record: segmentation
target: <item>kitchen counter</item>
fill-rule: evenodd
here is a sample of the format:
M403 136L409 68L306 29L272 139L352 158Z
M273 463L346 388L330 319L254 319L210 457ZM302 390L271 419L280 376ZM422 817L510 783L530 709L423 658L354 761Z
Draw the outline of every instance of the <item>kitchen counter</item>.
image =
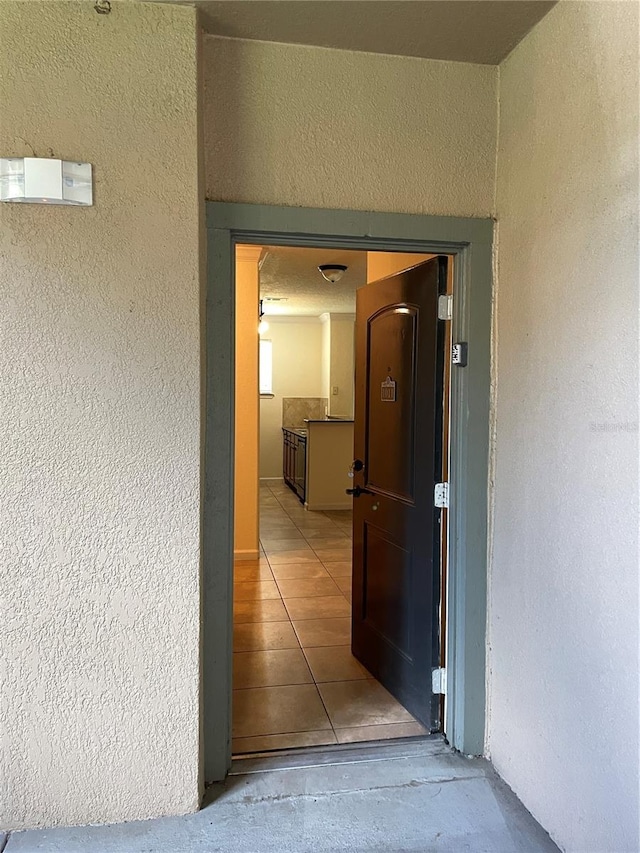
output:
M346 493L346 489L352 487L349 471L353 458L353 420L328 418L324 419L304 419L307 428L283 427L283 475L285 482L298 496L308 510L317 511L351 509L353 499ZM329 423L332 429L326 428Z
M338 424L345 423L354 423L353 419L342 418L332 417L328 417L320 419L304 419L304 423L334 423Z
M308 429L307 444L307 485L305 503L307 509L317 511L350 509L352 505L352 497L346 494L346 489L353 486L349 473L354 456L353 444L354 422L350 419L327 418L327 419L305 421Z

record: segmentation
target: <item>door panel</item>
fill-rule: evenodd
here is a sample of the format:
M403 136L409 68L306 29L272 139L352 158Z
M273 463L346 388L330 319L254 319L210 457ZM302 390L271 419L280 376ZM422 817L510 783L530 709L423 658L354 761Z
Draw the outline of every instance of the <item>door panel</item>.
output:
M438 295L446 292L447 258L437 257L406 271L363 287L357 293L356 330L356 404L354 433L355 457L365 464L355 468L354 486L361 488L354 500L353 654L431 731L439 730L440 700L431 694L431 670L439 665L440 510L433 508L434 485L441 480L443 396L444 324L437 319Z
M404 604L410 595L412 567L411 554L398 542L393 540L387 532L371 524L366 524L364 534L364 565L362 617L371 629L377 632L384 641L391 644L405 656L409 657L411 645L409 621L403 618Z
M367 387L371 393L367 408L367 436L365 466L368 484L404 500L413 501L414 437L414 399L409 389L415 386L415 348L417 341L417 311L411 307L389 306L368 320L367 339ZM406 452L400 456L388 453L369 453L370 448L397 446L405 448ZM393 379L389 375L393 366Z

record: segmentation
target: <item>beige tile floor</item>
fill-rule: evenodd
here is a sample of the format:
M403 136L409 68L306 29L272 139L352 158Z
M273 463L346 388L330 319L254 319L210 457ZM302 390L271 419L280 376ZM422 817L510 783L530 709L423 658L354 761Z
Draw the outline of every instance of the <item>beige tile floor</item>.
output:
M276 482L260 486L261 556L257 563L238 563L235 569L233 707L233 753L239 754L289 748L425 735L426 731L351 654L351 512L307 512L285 484Z

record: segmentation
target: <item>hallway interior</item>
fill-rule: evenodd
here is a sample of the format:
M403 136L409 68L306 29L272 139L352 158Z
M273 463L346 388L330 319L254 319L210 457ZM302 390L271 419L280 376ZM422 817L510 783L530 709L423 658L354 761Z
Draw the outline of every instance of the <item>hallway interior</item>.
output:
M260 557L258 563L236 563L234 575L233 754L238 755L289 748L403 738L428 734L424 729L351 654L351 550L352 520L350 511L308 512L284 482L276 480L260 483Z

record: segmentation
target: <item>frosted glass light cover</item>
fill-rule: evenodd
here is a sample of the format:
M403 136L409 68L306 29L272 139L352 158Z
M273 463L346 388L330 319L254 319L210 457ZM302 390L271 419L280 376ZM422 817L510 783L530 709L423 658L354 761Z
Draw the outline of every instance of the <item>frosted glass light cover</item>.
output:
M48 158L0 158L0 201L29 203L92 206L92 169L91 164Z
M24 158L2 158L0 161L0 201L20 201L24 199L25 192L24 175Z
M69 204L88 205L92 205L92 166L88 163L79 163L71 161L62 161L62 183L64 203Z

